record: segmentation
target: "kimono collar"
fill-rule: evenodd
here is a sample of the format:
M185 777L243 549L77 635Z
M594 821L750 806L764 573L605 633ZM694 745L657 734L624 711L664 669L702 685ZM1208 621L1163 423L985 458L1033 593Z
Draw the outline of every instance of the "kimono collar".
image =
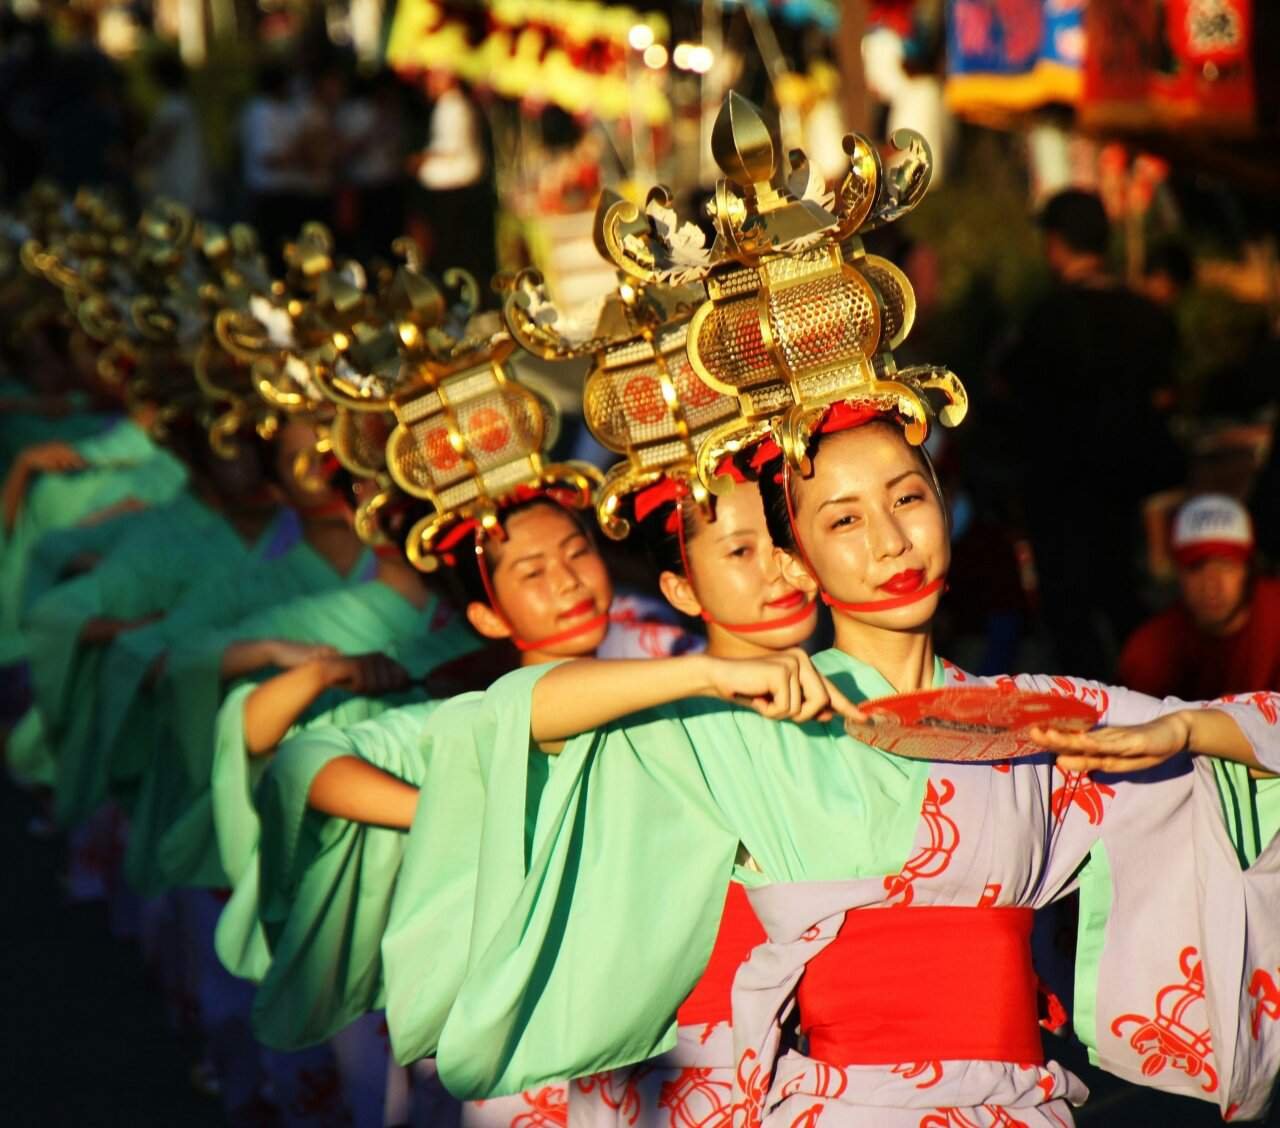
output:
M837 648L833 647L814 655L813 662L820 672L837 680L838 687L856 702L894 695L898 693L880 671L872 665ZM933 676L929 688L942 688L946 683L946 671L943 661L935 655L933 662Z

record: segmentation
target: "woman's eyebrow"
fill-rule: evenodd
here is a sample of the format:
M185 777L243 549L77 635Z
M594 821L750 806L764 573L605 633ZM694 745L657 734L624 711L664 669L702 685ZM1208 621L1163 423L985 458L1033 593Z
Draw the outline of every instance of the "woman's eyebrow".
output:
M512 559L509 563L508 567L513 567L525 563L542 560L546 555L544 551L538 550L520 557ZM507 562L504 560L499 560L499 566Z
M820 504L819 509L820 510L828 506L842 504L855 501L860 500L860 495L853 493L836 496L829 499Z
M860 500L860 495L855 493L847 493L828 499L819 505L819 510L828 506L841 504ZM884 489L890 489L906 478L915 475L924 476L921 470L913 467L902 472L884 483Z
M896 476L885 483L885 488L888 489L893 487L905 479L913 475L925 476L919 469L913 467Z

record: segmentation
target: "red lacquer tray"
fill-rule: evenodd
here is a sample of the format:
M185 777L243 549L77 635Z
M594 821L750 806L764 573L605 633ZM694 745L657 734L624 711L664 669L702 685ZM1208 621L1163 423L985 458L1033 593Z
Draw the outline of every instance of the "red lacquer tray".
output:
M1029 728L1036 726L1072 731L1087 731L1098 723L1099 711L1077 700L1049 694L1003 690L992 687L955 687L922 691L871 700L859 707L873 718L870 723L846 722L847 731L859 741L901 756L925 760L981 762L1013 760L1041 753L1043 749L1029 739Z

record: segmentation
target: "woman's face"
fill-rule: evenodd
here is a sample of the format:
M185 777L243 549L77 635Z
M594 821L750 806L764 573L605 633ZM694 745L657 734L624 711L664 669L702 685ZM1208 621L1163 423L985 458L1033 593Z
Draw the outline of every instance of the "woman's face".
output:
M538 504L513 514L505 523L505 540L486 542L486 559L497 602L511 629L508 633L494 617L478 622L474 613L469 616L481 632L493 638L512 632L517 638L533 643L562 633L607 613L613 598L612 584L603 560L581 528L568 514L554 504ZM605 620L591 630L542 649L558 658L590 654L599 647L609 627ZM472 604L471 610L490 611L482 605Z
M731 492L716 500L715 521L708 521L700 511L695 514L696 530L687 538L686 549L692 584L668 573L662 589L676 608L690 615L707 614L714 625L752 625L791 617L808 602L811 612L799 621L767 631L752 631L749 640L767 649L780 649L801 645L815 629L817 610L809 593L802 591L783 575L766 524L761 494L756 483L737 483Z
M872 603L908 596L945 575L950 564L950 548L943 509L920 458L893 424L870 424L826 437L817 451L812 477L791 476L796 531L823 591L844 603ZM908 630L927 624L935 614L941 591L891 610L840 613L882 628ZM787 554L784 562L787 574L802 586L809 574L796 556Z
M314 453L317 436L314 426L301 419L288 419L282 427L275 441L276 476L287 504L303 513L312 514L333 506L337 496L326 482L318 457Z

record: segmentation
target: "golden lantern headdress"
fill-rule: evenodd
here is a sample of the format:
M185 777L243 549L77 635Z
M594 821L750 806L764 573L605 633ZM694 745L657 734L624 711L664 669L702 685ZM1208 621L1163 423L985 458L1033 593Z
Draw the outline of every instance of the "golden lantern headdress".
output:
M381 488L359 505L355 517L356 532L370 544L386 543L377 521L381 511L394 500L397 490L387 470L387 443L397 423L394 407L395 397L433 379L427 366L446 360L465 334L464 327L478 306L479 294L474 280L463 271L448 271L444 287L422 272L416 248L409 240L398 240L392 249L404 259L400 265L383 271L379 291L366 305L361 319L334 333L332 354L317 358L312 366L318 385L335 407L334 415L325 428L327 445L340 464L356 477L375 480Z
M429 351L432 358L418 361L420 384L394 397L393 408L397 423L387 443L387 468L392 479L404 492L427 503L430 511L409 530L406 552L417 568L429 573L450 562L454 551L472 536L487 585L487 571L483 566L483 541L501 537L500 512L505 506L543 494L580 509L589 505L600 474L586 463L550 463L547 453L558 435L558 414L555 407L520 382L510 364L515 345L492 314L474 316L459 339L437 330Z
M74 304L77 322L86 335L103 346L97 362L98 375L107 383L120 389L131 408L145 403L156 409L152 426L158 435L177 417L198 416L204 402L191 375L191 360L203 330L204 318L192 286L195 270L192 241L196 223L188 210L169 201L157 200L147 207L127 239L116 240L118 252L104 262L104 270L80 273L78 284L67 294L69 304Z
M869 140L855 133L844 138L850 166L830 195L799 150L791 152L789 173L777 166L772 138L757 110L737 94L728 95L712 133L713 154L724 174L708 207L717 233L710 248L696 225L679 222L666 189L653 189L643 211L626 202L615 203L604 218L602 236L610 258L630 276L644 283L704 283L707 297L688 325L690 365L711 388L738 399L739 416L708 433L697 454L697 474L708 487L716 489L716 470L725 456L772 431L792 468L800 469L812 430L834 403L849 402L894 413L903 420L908 440L918 445L926 437L933 396L943 403L936 415L945 426L958 425L967 411L967 396L957 377L943 367L926 366L898 369L892 354L910 332L915 314L914 293L905 275L886 259L866 253L859 235L911 212L926 192L931 174L931 155L925 140L911 130L898 130L892 140L905 159L888 169Z
M622 273L617 288L605 295L597 307L575 322L563 316L548 296L537 272L527 271L517 277L503 307L510 333L525 349L547 360L564 360L587 356L593 361L583 388L584 418L593 435L608 449L626 457L608 471L597 493L596 510L601 529L614 540L627 537L630 523L619 513L626 498L657 487L667 489L672 500L689 493L700 504L707 505L707 492L694 473L696 449L702 436L738 415L737 402L699 380L690 363L687 350L689 319L705 295L701 285L673 286L644 282ZM597 212L597 229L619 199L607 192Z
M255 230L240 222L226 229L209 223L201 223L197 238L202 275L194 289L203 314L203 334L192 360L196 383L208 401L212 417L209 427L210 445L222 457L232 457L236 449L235 436L250 425L263 440L273 438L279 426L278 412L256 392L252 364L223 346L218 334L218 318L226 311L247 315L255 296L271 294L273 282Z
M270 280L264 291L251 287L238 301L219 310L214 319L214 333L220 345L235 359L249 366L254 390L274 411L284 414L327 412L329 401L315 378L314 363L334 351L334 334L350 328L364 313L367 300L365 271L357 262L336 262L332 236L323 224L309 221L285 248L286 277Z

